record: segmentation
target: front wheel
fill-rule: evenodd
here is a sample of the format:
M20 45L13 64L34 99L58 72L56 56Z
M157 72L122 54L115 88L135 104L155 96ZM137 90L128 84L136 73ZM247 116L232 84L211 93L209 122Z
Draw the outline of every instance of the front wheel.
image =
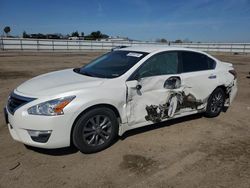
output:
M99 108L97 108L89 111L83 114L77 121L74 128L72 138L73 136L73 142L76 147L83 153L92 153L100 151L110 146L111 145L118 134L118 126L119 126L116 115L115 114L111 109L103 107Z
M207 106L205 114L206 117L215 117L219 115L223 109L225 101L225 93L222 88L218 88L213 91L213 92L210 96L208 100Z

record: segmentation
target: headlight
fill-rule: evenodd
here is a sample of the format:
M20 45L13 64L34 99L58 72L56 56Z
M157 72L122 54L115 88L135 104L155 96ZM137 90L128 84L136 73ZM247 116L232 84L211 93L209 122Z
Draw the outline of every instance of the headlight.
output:
M52 100L45 102L39 104L31 107L28 109L28 113L34 115L42 115L53 116L60 115L64 114L63 110L65 106L66 106L76 97L74 96L69 96L71 97L66 97L53 100Z

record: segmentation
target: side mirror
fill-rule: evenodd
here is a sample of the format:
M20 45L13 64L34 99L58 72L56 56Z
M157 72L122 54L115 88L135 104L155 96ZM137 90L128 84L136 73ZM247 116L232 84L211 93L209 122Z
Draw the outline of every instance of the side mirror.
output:
M176 76L174 76L169 78L165 81L164 86L164 88L169 89L177 89L181 87L181 81L180 77Z
M138 85L138 81L136 80L131 80L133 81L129 81L126 83L129 88L136 89L137 85Z

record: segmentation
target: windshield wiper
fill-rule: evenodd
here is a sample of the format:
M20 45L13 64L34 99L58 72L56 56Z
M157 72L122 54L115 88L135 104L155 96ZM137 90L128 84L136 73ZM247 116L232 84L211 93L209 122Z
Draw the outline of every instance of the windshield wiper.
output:
M74 68L73 71L77 73L81 72L80 71L80 68Z
M94 77L96 76L92 74L87 72L82 72L81 73L80 68L74 68L73 71L79 74L86 75L87 76Z
M96 76L90 73L86 72L79 72L80 74L92 77L96 77Z

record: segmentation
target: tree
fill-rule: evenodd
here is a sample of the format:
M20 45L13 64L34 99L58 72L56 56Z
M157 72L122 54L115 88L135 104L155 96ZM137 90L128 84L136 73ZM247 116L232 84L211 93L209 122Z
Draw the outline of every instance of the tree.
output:
M157 39L156 42L165 43L169 42L164 38L161 39Z
M177 40L176 39L174 43L182 43L182 40L178 39Z
M107 39L108 37L109 39L109 36L105 34L102 34L101 38Z
M84 39L87 40L96 40L109 38L109 36L100 32L101 31L93 31L95 32L91 32L91 34L84 36Z
M12 29L8 26L7 25L4 29L4 31L6 35L7 37L8 35L8 34L11 30Z
M74 37L79 37L79 35L78 31L74 31L76 32L72 32L71 36Z
M84 32L81 32L81 37L84 37Z
M29 36L26 32L25 30L23 33L23 38L29 38Z
M91 35L95 40L98 39L100 39L102 37L102 33L99 31L95 31L97 32L92 32Z

